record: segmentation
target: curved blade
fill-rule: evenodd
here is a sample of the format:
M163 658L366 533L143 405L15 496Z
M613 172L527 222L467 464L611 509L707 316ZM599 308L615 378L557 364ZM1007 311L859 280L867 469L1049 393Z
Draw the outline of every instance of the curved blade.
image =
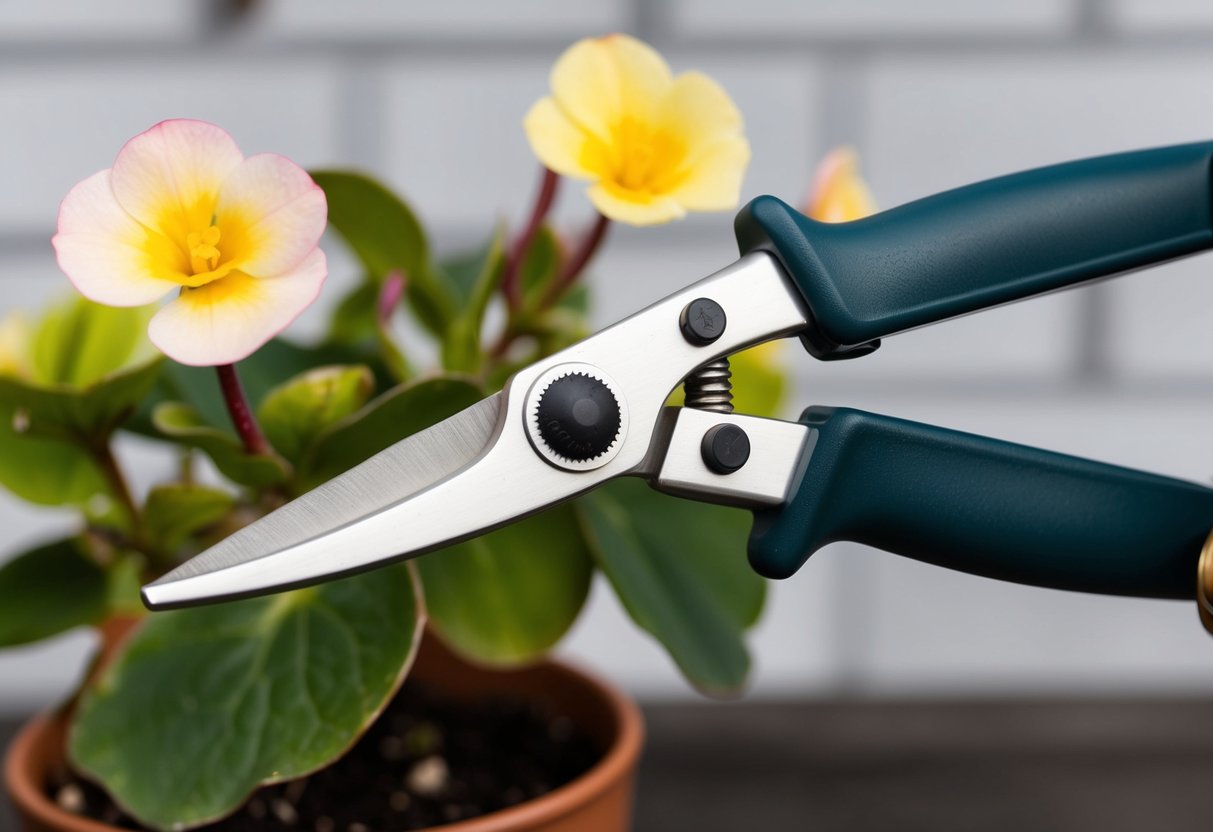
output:
M147 586L142 591L145 604L154 610L243 596L296 585L359 568L357 542L351 539L345 553L336 548L324 562L293 569L276 558L274 567L266 571L272 556L298 548L310 540L328 536L397 505L463 468L480 456L491 443L502 405L502 393L497 393L437 424L405 439L241 530ZM250 572L261 572L261 578L253 584L245 583Z

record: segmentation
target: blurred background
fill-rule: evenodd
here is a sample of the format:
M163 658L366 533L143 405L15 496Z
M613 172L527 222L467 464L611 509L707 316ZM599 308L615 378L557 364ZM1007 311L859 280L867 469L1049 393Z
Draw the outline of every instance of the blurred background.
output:
M566 45L587 34L626 30L656 45L677 71L699 68L723 82L744 114L754 156L742 197L767 193L802 202L817 161L836 144L852 144L882 208L988 176L1092 154L1210 138L1213 133L1213 5L1201 0L1022 0L976 4L967 0L527 0L452 0L440 3L304 0L227 2L110 0L0 1L0 312L36 307L70 290L49 249L58 202L74 182L109 165L124 140L163 118L190 116L224 125L247 153L276 150L307 166L357 166L379 174L414 204L444 251L477 244L501 217L518 225L530 202L537 170L520 125L526 108L546 91L548 68ZM1202 481L1213 478L1213 260L1206 256L893 338L871 358L831 365L816 363L791 343L783 356L795 380L789 418L809 403L856 406ZM820 552L797 576L772 587L768 609L754 637L753 698L1188 694L1213 692L1213 647L1191 604L1100 598L986 582L855 546L837 545ZM608 323L731 261L736 255L729 212L644 230L617 227L593 270L595 324ZM648 702L697 699L656 644L630 623L610 592L598 591L562 651L604 671ZM43 646L0 653L0 713L27 713L69 690L88 636L72 635ZM0 495L4 551L16 552L58 531L67 518ZM121 449L146 487L171 465L152 445L131 441ZM330 300L356 276L352 259L332 240ZM567 187L559 210L564 226L576 227L591 215L578 187ZM317 334L324 298L288 335Z

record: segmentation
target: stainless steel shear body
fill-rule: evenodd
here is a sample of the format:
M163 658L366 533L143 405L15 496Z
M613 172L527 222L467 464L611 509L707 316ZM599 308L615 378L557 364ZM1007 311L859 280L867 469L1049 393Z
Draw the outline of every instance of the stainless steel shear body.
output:
M810 407L796 423L666 403L671 391L705 365L765 340L798 336L811 354L823 361L862 357L897 332L1213 247L1213 144L1203 143L1095 158L1008 176L923 199L856 222L829 226L811 221L772 197L759 197L743 209L735 225L743 255L737 262L609 328L518 372L499 393L393 446L221 542L142 590L147 606L158 609L247 596L300 586L414 556L491 530L622 476L639 476L672 495L750 508L756 517L749 555L756 570L776 578L792 574L813 551L833 541L850 540L989 577L1088 591L1176 598L1195 597L1198 556L1213 523L1213 488L855 410Z

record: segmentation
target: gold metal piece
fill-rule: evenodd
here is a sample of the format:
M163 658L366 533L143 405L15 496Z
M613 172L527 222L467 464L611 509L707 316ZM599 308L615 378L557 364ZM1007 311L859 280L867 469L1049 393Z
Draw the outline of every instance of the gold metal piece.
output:
M1197 586L1197 603L1202 624L1209 633L1213 635L1213 532L1211 532L1203 546L1198 563Z

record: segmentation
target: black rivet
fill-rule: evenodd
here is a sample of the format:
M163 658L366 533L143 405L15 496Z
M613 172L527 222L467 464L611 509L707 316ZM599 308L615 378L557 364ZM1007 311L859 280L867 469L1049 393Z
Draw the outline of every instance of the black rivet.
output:
M722 307L716 302L707 298L698 298L688 303L681 312L679 322L680 328L686 340L692 344L702 346L713 343L723 334L726 324L726 316Z
M540 395L536 415L540 436L549 448L568 459L575 461L588 461L606 452L618 436L621 424L621 412L618 403L609 388L601 380L582 373L573 373L554 380Z
M720 424L711 428L704 434L701 444L702 459L709 469L719 474L731 474L745 465L750 455L750 443L747 435L743 429L733 424Z

